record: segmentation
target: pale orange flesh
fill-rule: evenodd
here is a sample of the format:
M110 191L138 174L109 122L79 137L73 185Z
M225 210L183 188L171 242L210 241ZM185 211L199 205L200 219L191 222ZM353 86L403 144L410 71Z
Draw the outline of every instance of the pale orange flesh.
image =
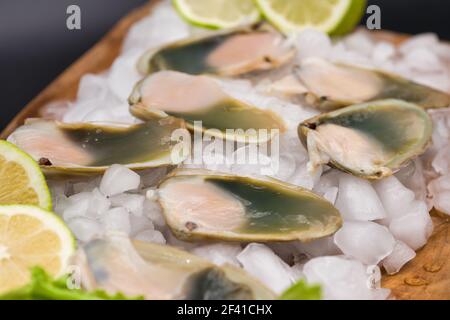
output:
M36 128L25 128L14 132L11 142L12 142L32 156L37 161L38 161L44 158L49 160L53 166L60 166L69 164L84 165L88 165L94 161L91 155L85 150L78 146L63 135L53 123L49 122L43 122L36 125Z
M281 61L285 56L289 54L289 49L282 46L283 39L280 35L273 33L266 32L264 33L258 33L240 34L232 37L226 41L212 52L208 57L206 62L210 66L219 69L226 68L228 66L232 66L247 65L255 63L255 62L273 64L277 61Z
M174 71L161 71L148 78L144 83L141 89L142 103L151 109L155 109L170 113L179 113L200 111L211 107L227 98L217 83L213 80L205 76L193 76Z
M164 187L162 197L165 207L170 209L170 218L174 224L183 227L190 223L194 223L197 230L233 231L246 224L245 213L245 209L240 201L227 194L222 190L210 183L199 180L198 182L181 182L171 183Z
M320 59L311 58L302 63L301 68L298 72L298 75L304 84L312 93L318 97L325 97L337 101L347 101L353 103L358 103L366 101L376 96L382 91L383 81L371 72L361 69L343 67L329 63Z

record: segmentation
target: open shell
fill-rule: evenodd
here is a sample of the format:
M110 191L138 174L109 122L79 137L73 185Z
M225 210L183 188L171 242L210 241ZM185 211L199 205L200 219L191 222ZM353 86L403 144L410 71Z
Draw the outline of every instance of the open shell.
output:
M375 100L390 99L399 99L416 104L426 109L433 108L444 108L450 106L450 95L446 93L405 79L399 76L382 71L360 67L341 64L335 64L319 58L311 58L302 62L300 66L294 69L294 74L279 81L272 86L272 90L277 93L283 93L287 95L305 95L307 102L322 110L333 110L351 105Z
M200 130L206 134L240 142L265 142L286 129L282 120L275 114L268 110L264 110L229 96L214 79L207 76L195 76L173 71L162 71L149 76L137 84L129 100L131 106L130 110L133 115L145 121L160 117L173 116L185 120L188 128L192 130ZM197 121L202 121L198 126L194 126Z
M138 170L178 164L176 162L185 160L184 156L177 160L171 153L176 143L170 139L172 132L180 128L184 128L184 121L169 117L162 119L155 119L143 124L133 125L127 125L99 123L79 123L69 124L48 120L33 119L28 121L11 134L8 140L15 144L34 158L47 173L69 174L91 174L102 173L110 166L114 164L121 164L133 169Z
M184 240L209 239L231 241L287 241L296 240L307 241L324 237L331 235L339 229L342 223L338 210L328 201L305 189L275 180L262 180L249 177L236 176L203 170L185 170L181 169L174 172L160 184L159 199L167 223L177 237Z
M235 76L251 72L276 68L290 61L295 55L296 50L288 45L284 36L267 25L257 25L211 33L197 37L182 40L146 53L139 61L138 68L143 75L163 70L173 70L191 74L214 74L224 76Z
M399 100L391 99L371 102L352 106L317 116L300 124L298 129L300 138L308 150L310 157L310 169L314 170L324 164L329 164L345 172L368 179L379 179L391 175L400 169L405 163L424 152L431 138L432 130L432 122L427 112L418 106Z
M83 250L78 253L76 264L82 268L82 285L89 290L102 289L112 294L120 292L130 296L142 296L147 299L158 300L178 299L187 300L224 300L228 299L251 300L262 299L267 300L275 298L275 294L258 281L250 276L242 270L228 265L218 267L203 259L184 251L169 246L142 242L131 242L128 237L118 234L109 234L105 238L94 240L84 245Z

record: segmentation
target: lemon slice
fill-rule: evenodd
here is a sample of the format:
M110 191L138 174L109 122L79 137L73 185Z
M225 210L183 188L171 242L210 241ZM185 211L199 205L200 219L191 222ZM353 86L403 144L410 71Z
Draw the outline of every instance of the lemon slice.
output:
M30 274L29 270L34 266L39 266L55 277L62 275L66 269L70 258L75 249L75 241L71 233L60 219L54 214L35 206L21 205L9 205L5 206L0 206L0 294L26 285L30 280Z
M43 174L38 165L32 158L12 144L8 142L0 140L0 205L11 204L17 204L36 205L50 211L52 207L51 196Z
M180 14L190 23L204 27L213 28L228 28L256 22L260 20L260 14L253 0L173 0L173 4Z
M291 33L301 31L307 28L313 28L333 35L344 34L351 31L358 23L363 15L367 0L272 0L254 0L265 17L282 31L286 33Z

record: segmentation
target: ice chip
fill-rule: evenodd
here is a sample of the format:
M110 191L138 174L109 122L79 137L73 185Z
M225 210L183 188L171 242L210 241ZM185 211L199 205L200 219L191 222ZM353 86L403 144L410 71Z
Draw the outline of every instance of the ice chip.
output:
M89 208L89 215L91 215L94 217L98 217L108 210L109 209L111 205L111 201L105 196L100 192L98 188L95 188L91 193Z
M104 213L101 219L102 225L105 231L116 231L125 233L130 235L131 230L130 215L125 208L113 208Z
M390 255L383 260L382 264L387 273L391 275L396 273L400 271L402 267L416 256L416 253L407 245L401 241L397 241L393 251Z
M362 300L385 299L390 295L390 290L379 288L378 277L374 277L373 268L368 268L358 261L336 256L322 257L315 258L306 263L303 269L303 272L309 284L321 284L325 300Z
M100 191L107 196L113 196L127 191L134 190L138 189L140 182L140 177L138 174L124 166L120 165L112 165L105 173L101 181L100 186Z
M91 192L83 192L72 196L68 200L69 202L62 214L63 218L66 222L76 217L86 217L89 209L91 197Z
M414 201L407 214L392 220L389 226L391 232L395 238L405 243L415 251L425 245L433 230L433 224L426 205L423 201Z
M342 252L334 242L333 236L320 239L309 242L302 243L300 242L296 243L296 246L299 251L304 253L311 257L315 257L333 255L338 255L342 253Z
M240 265L236 257L242 250L241 246L238 244L217 243L200 246L194 249L191 252L210 261L215 264L220 266L226 264L230 264L239 267Z
M143 231L156 229L155 228L153 222L148 218L145 216L136 216L132 214L130 215L130 219L131 229L130 234L135 236L141 232Z
M143 215L144 207L145 196L137 194L130 194L122 193L124 194L120 194L110 197L110 200L113 206L118 207L122 207L126 209L132 214L136 216L141 216Z
M346 256L353 258L367 265L376 265L393 252L396 242L394 238L386 227L385 227L373 222L367 222L353 221L351 222L345 222L343 226L334 236L334 242Z
M88 218L78 217L68 221L68 225L71 230L79 241L87 242L98 236L102 233L102 229L100 224L96 221Z
M387 214L385 221L388 225L390 221L395 218L400 217L408 213L407 209L408 210L415 198L414 192L408 189L394 176L389 177L381 180L374 183L375 190L376 190L379 197Z
M434 207L439 211L448 215L450 215L450 190L444 190L446 189L442 190L441 190L433 195L433 197L432 202Z
M291 273L290 267L269 248L262 244L251 243L237 256L237 260L241 263L245 271L252 275L264 283L273 290L278 293L280 293L287 288L296 280Z
M386 213L378 196L371 184L366 180L346 174L341 174L339 177L339 190L336 202L336 206L339 210L345 220L370 221L386 218Z
M328 35L322 32L318 31L314 29L306 29L299 34L296 40L295 44L298 50L299 59L305 59L311 57L316 57L327 58L332 48L331 40Z

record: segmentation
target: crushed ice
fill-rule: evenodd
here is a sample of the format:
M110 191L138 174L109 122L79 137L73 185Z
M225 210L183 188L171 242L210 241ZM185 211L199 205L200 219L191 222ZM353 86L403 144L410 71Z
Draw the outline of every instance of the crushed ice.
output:
M165 169L150 170L139 175L122 166L112 166L103 177L79 181L51 182L55 210L68 224L80 242L86 242L109 231L121 231L134 239L182 247L217 264L229 263L243 268L275 291L280 292L299 278L322 284L326 299L387 299L390 290L379 288L379 265L390 274L396 273L416 255L414 251L425 245L433 227L429 212L432 206L450 215L450 108L431 112L435 127L432 146L426 154L392 177L373 183L327 168L312 177L306 167L309 157L297 137L296 131L298 123L317 114L317 111L306 106L266 95L264 87L271 84L271 74L263 79L257 77L240 80L218 80L226 91L236 97L276 112L285 120L289 130L280 139L280 171L274 177L315 191L339 208L345 220L344 226L334 236L308 243L274 244L268 246L261 244L211 244L205 243L191 244L176 240L166 227L156 197L155 185L166 173ZM123 52L108 71L98 75L87 74L81 79L77 100L68 105L64 101L47 107L48 113L67 122L86 122L103 121L133 123L139 122L128 113L127 97L133 85L140 78L135 67L137 59L144 51L201 31L185 24L166 1L156 8L154 13L132 27L124 43ZM338 41L333 41L325 34L311 29L289 39L299 49L298 60L316 56L331 60L375 67L389 71L445 91L450 91L450 46L440 43L435 34L425 34L413 37L398 47L372 37L368 32L360 30ZM209 166L202 167L240 174L256 173L261 168L238 165Z

